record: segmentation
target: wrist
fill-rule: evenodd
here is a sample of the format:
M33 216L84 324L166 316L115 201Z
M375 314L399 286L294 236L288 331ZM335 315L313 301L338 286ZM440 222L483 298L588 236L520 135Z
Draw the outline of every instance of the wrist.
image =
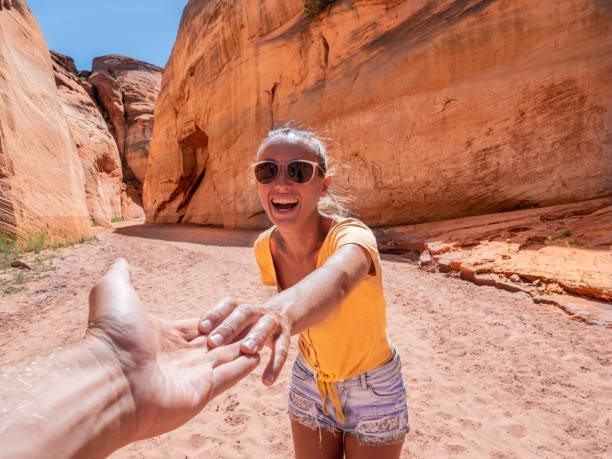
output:
M83 449L83 457L105 457L114 451L136 440L137 425L135 403L130 383L124 367L121 363L118 353L102 338L89 334L80 345L92 356L92 361L98 366L101 373L100 378L105 387L101 405L101 411L98 416L99 423L96 429L97 434L91 443Z
M296 333L295 328L296 321L294 312L292 306L293 302L284 297L281 292L281 294L274 297L264 304L264 314L270 314L276 317L280 327L290 335L288 336L292 336Z

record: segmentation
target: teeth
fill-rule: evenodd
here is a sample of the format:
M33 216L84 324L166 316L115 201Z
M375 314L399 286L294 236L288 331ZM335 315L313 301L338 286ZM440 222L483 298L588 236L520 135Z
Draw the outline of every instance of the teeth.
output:
M298 201L296 199L286 198L273 198L272 201L273 204L297 204Z

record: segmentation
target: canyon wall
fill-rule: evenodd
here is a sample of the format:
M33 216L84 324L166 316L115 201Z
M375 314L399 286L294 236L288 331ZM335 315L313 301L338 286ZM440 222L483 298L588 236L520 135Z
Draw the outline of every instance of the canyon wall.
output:
M22 235L47 231L50 236L75 240L90 234L91 226L85 198L83 173L75 143L58 98L52 68L52 64L46 42L34 17L24 0L0 0L0 100L2 105L0 111L0 233L15 233Z
M95 224L102 226L110 226L111 219L122 216L121 196L122 192L122 174L121 161L115 140L110 133L97 105L81 83L73 59L56 52L51 52L54 73L59 100L69 125L84 173L86 201L90 217Z
M249 164L268 129L289 122L311 128L329 140L336 192L355 196L354 210L367 223L374 226L406 224L578 201L612 195L612 118L610 111L612 92L612 9L609 2L598 0L568 0L561 2L533 2L525 0L393 0L339 0L310 19L305 13L302 0L265 0L258 2L219 0L192 0L186 5L173 52L163 75L144 189L145 211L149 222L188 222L257 229L268 224L255 194Z
M153 130L153 113L156 100L160 90L162 69L154 65L121 55L107 55L93 59L91 74L87 81L93 85L97 101L107 122L109 129L115 138L123 163L123 170L128 194L142 205L142 185L146 174L149 146Z
M153 123L153 106L158 93L146 78L143 82L132 77L132 73L140 74L139 70L125 70L132 79L124 78L132 83L120 89L118 82L107 73L78 72L71 57L52 51L53 66L59 99L67 118L79 153L85 176L85 188L90 216L96 225L109 226L112 218L132 219L144 217L142 206L142 184L133 174L131 164L136 170L146 160ZM94 67L97 61L112 60L122 62L134 62L143 67L156 67L124 56L110 55L94 59ZM109 90L109 84L117 87L117 91ZM124 99L131 101L124 108ZM113 115L113 120L109 115L109 110ZM122 147L120 152L118 144Z

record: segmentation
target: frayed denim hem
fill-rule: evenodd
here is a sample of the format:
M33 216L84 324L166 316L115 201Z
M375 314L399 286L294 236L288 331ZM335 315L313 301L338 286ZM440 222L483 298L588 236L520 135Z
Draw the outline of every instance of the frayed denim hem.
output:
M374 432L370 429L383 429L378 432L386 432L386 427L388 427L389 418L377 420L362 421L357 427L355 432L348 432L330 426L322 425L318 421L316 417L308 417L287 411L290 419L314 431L318 431L319 435L319 442L322 443L322 430L341 436L352 435L358 439L359 446L384 446L395 445L403 443L407 434L409 433L409 425L400 431L379 437L373 436L367 434Z
M386 417L378 419L363 420L359 422L355 429L354 435L358 438L360 445L375 446L382 446L402 443L410 429L406 417L401 415Z
M323 429L333 434L342 435L342 430L329 426L321 425L316 418L305 417L294 413L289 412L289 417L291 421L297 422L304 426L309 428L315 431Z
M359 445L364 446L384 446L395 445L403 443L408 432L400 432L382 437L378 437L364 436L357 433L355 436L357 437ZM346 435L352 435L354 434L346 433Z

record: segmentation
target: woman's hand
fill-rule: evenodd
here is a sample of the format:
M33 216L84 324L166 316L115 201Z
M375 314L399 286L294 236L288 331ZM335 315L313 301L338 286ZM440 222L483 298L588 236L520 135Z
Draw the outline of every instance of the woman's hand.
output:
M224 344L241 341L240 350L245 354L256 354L267 344L271 349L271 356L262 376L263 384L270 385L276 381L287 358L290 341L291 331L287 318L279 309L271 307L246 303L230 298L226 298L201 317L198 330L203 334L208 334L208 347L211 349Z
M346 244L338 249L324 264L294 285L271 298L263 305L252 304L229 298L222 300L218 305L202 316L199 325L199 333L208 334L208 347L213 348L224 344L240 341L240 350L245 354L257 353L264 345L270 345L272 352L271 357L262 377L264 384L271 385L277 378L286 360L291 336L323 321L366 277L370 271L375 272L372 259L366 249L356 244Z

